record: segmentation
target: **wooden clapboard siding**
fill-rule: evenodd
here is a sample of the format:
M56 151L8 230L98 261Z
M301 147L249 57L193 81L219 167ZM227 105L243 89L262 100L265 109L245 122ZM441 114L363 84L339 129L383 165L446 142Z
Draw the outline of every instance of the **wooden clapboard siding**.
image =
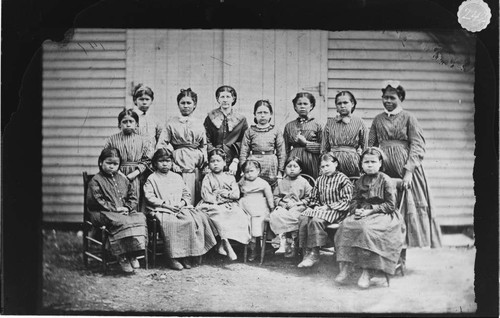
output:
M369 126L377 114L383 111L380 87L383 80L392 79L401 81L407 92L406 100L402 106L416 115L423 129L427 144L424 165L433 201L435 215L441 225L473 225L473 206L475 201L473 189L474 137L474 103L473 99L474 73L461 71L458 67L451 67L440 62L434 48L441 47L431 35L423 32L375 32L358 31L354 32L329 32L328 71L328 106L329 116L335 116L334 97L338 91L349 90L355 95L358 101L356 112ZM449 37L454 56L458 61L468 58L473 66L474 48L469 46L469 41L462 43L454 37Z
M126 31L110 29L77 29L69 40L65 44L48 42L43 44L43 61L42 166L43 222L81 222L83 218L82 209L83 205L82 171L86 170L94 174L97 170L97 158L107 137L117 132L117 115L125 105L126 79Z

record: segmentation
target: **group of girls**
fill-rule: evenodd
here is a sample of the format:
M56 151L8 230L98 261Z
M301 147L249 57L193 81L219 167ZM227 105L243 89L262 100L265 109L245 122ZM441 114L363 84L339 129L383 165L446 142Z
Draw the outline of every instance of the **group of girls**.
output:
M136 255L146 244L146 220L139 211L146 211L148 215L159 220L170 267L179 270L199 263L199 257L215 246L218 252L233 260L238 259L229 240L246 244L250 247L249 261L257 256L257 238L262 235L264 220L269 216L271 230L279 237L280 247L276 252L292 258L301 250L303 258L297 267L311 267L319 261L319 249L327 243L326 226L342 222L335 239L338 260L346 264L335 281L344 283L353 264L365 269L358 283L362 287L369 285L369 269L377 269L392 274L405 246L430 246L430 238L435 239L440 235L430 235L436 228L431 217L426 182L421 164L425 143L416 118L400 106L406 94L401 85L391 80L382 90L385 112L375 117L369 136L363 120L352 115L357 104L353 94L347 91L340 92L335 98L338 115L329 119L324 129L310 114L317 102L311 93L298 93L293 100L294 111L300 116L285 126L283 133L271 123L273 109L269 100L258 100L254 106L255 125L248 126L246 119L233 108L237 101L236 91L230 86L219 87L215 94L219 107L208 113L203 125L192 116L198 101L197 94L189 88L181 90L177 98L180 115L161 126L147 115L155 95L149 87L138 85L133 94L134 110L124 109L117 118L121 132L109 138L99 159L100 173L93 179L109 181L105 184L91 181L88 199L90 212L96 223L107 225L117 248L110 249L118 258L123 271L130 273L138 266ZM403 179L403 187L408 189L402 211L404 221L395 208L395 188L390 177ZM317 180L314 188L300 174L306 174ZM108 169L108 161L118 162L114 170ZM410 235L405 235L405 223L409 230ZM134 225L128 226L127 216ZM351 178L358 178L353 185Z

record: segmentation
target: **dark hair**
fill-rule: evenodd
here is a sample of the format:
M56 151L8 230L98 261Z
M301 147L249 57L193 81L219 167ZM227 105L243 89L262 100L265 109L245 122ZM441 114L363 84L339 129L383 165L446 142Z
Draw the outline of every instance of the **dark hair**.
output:
M337 103L337 99L341 96L347 96L350 98L351 102L353 105L351 109L351 113L353 113L357 104L357 102L353 94L349 91L340 91L335 97L335 104Z
M131 109L124 109L119 113L118 118L118 127L120 128L121 123L122 119L126 116L131 116L136 122L138 126L139 124L139 119L138 114Z
M324 154L320 157L320 161L330 161L334 162L339 163L338 159L332 154L334 153L329 152Z
M208 157L208 161L210 161L212 157L217 155L221 157L225 163L227 156L224 150L220 148L215 148L210 151L209 150Z
M295 97L292 101L295 108L297 102L299 98L306 97L310 102L312 107L311 110L314 109L316 102L314 95L310 94L312 93L304 92L298 92Z
M196 106L197 102L197 94L189 88L185 89L181 89L179 94L177 96L177 101L178 105L180 101L183 97L190 97L193 101Z
M150 96L153 101L154 99L154 94L151 88L142 84L143 83L140 83L134 87L132 97L133 95L133 101L135 102L137 99L138 98L144 95Z
M362 165L363 159L365 156L366 155L376 155L381 162L381 166L380 171L383 171L384 165L384 160L385 154L380 148L376 147L367 147L363 152L360 157L359 165L360 171L364 171L362 169Z
M240 170L244 172L247 168L252 166L260 171L261 169L261 165L258 161L250 159L244 162Z
M301 159L299 157L295 156L291 157L288 158L285 163L285 167L291 162L295 162L299 166L302 171L303 169L303 163Z
M227 92L231 93L231 94L234 99L232 105L233 106L236 104L237 100L237 95L236 90L232 87L227 85L223 85L216 90L215 95L217 100L222 92Z
M118 149L113 147L107 147L102 150L98 158L98 166L100 171L102 172L102 168L101 165L104 160L111 157L118 157L120 160L119 168L121 167L122 159L120 153Z
M166 148L159 148L154 154L151 161L152 162L152 166L156 169L156 166L158 162L161 158L168 158L172 159L173 157L172 151Z
M269 110L272 116L273 112L273 109L271 105L269 100L259 100L256 103L255 102L253 114L255 115L257 110L260 106L266 106ZM258 124L257 123L256 119L254 117L254 123Z
M385 88L384 88L381 90L384 95L388 89L389 90L395 91L401 101L404 101L405 99L406 93L404 88L400 85L396 88L393 87L389 85Z

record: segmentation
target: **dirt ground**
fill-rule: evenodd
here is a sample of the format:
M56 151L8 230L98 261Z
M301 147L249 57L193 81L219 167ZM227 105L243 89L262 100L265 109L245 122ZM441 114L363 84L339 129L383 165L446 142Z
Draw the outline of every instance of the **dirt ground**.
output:
M268 254L263 265L259 267L258 262L243 264L241 260L231 262L216 254L211 253L203 258L203 265L188 270L176 271L164 267L161 258L157 268L147 270L141 267L134 276L122 276L115 267L104 276L96 265L85 270L82 259L82 239L74 232L46 230L44 234L43 265L43 313L125 313L134 312L146 315L150 313L174 314L233 313L354 313L460 313L475 312L474 291L474 270L475 248L408 249L406 276L392 276L389 288L382 277L375 277L372 282L374 286L367 290L361 290L355 285L360 272L354 272L351 278L352 284L338 287L332 280L339 271L332 253L322 253L320 265L305 270L295 267L299 261Z

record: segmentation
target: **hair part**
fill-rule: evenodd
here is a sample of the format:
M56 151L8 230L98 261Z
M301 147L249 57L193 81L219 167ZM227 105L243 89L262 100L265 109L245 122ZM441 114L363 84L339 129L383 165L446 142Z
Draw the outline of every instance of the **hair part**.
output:
M197 94L189 88L185 89L181 89L179 94L177 96L177 103L179 104L182 98L185 97L190 97L195 105L196 106L198 99Z
M305 97L306 98L310 101L311 105L311 110L315 108L316 102L316 100L313 94L306 92L298 92L292 101L295 108L299 98Z
M225 164L227 156L227 155L225 151L223 149L219 148L213 148L208 154L208 161L210 161L213 156L220 156L223 160Z
M236 103L237 101L237 95L236 90L232 87L227 85L223 85L217 89L215 93L216 99L217 100L218 100L221 93L224 92L229 92L232 96L234 100L233 100L232 105L233 107Z
M151 161L154 168L156 169L157 164L160 159L165 158L169 159L173 159L173 154L171 150L166 148L159 148L154 154Z
M98 166L100 171L102 172L102 164L104 160L108 158L115 157L119 158L120 163L119 164L119 168L121 167L122 159L120 153L118 149L114 147L107 147L102 150L98 158Z
M363 160L366 155L376 155L381 162L381 166L380 171L383 171L384 169L384 160L385 154L380 148L376 147L367 147L362 153L360 157L359 165L360 171L364 171L362 169L362 164Z
M241 169L244 173L247 169L248 168L253 167L261 171L261 165L258 161L251 159L246 161L245 161L241 168Z
M352 114L355 110L357 103L357 101L354 96L350 91L340 91L335 97L335 104L337 103L337 99L342 96L348 96L351 101L352 105L351 112Z
M382 89L381 92L382 90L383 95L388 91L395 91L398 97L402 102L405 100L406 94L405 89L400 85L396 88L390 85L386 86L388 87Z
M149 87L141 83L140 83L135 86L134 86L132 95L134 103L139 97L140 97L144 95L150 96L153 101L154 99L154 94L153 90Z
M253 114L256 115L257 109L262 106L263 106L267 107L270 112L271 116L273 113L273 109L271 104L269 100L258 100L255 104ZM254 123L258 124L257 123L257 121L254 117ZM271 117L270 122L272 119Z
M124 117L129 116L133 118L136 122L138 126L139 124L139 117L137 113L131 109L124 109L119 113L118 118L118 127L119 129L121 125L121 121L122 121Z
M285 168L290 162L294 162L301 168L299 169L303 170L303 166L304 166L302 161L299 157L295 156L292 157L289 157L285 162Z

